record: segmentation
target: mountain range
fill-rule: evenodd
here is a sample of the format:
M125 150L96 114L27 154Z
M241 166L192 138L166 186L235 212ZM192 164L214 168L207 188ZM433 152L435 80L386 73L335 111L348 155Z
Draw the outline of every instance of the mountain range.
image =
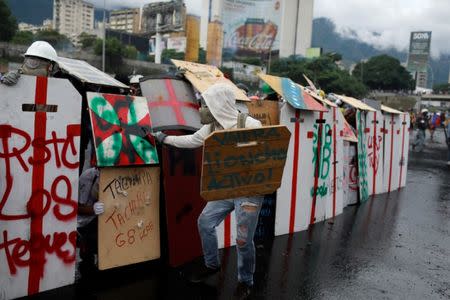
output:
M335 25L330 19L324 18L316 18L313 22L312 47L322 47L325 52L336 52L341 54L344 60L344 64L348 66L352 64L371 57L383 54L387 54L400 60L400 62L406 62L407 58L407 52L398 50L393 48L385 49L379 49L371 45L353 38L348 38L343 36L337 32ZM13 14L17 18L18 22L23 22L40 25L44 19L51 19L53 12L53 0L6 0L9 4ZM429 75L429 84L433 84L448 82L449 76L450 58L450 54L445 54L437 58L430 59L430 66L432 70ZM95 9L95 20L102 20L103 16L103 9Z

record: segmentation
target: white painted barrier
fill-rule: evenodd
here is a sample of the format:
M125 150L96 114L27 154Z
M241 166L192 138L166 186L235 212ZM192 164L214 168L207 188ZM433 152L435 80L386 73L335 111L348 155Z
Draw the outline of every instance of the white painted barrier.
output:
M33 294L73 283L75 270L76 225L78 190L79 145L81 110L81 96L68 80L29 76L22 76L16 86L8 87L0 84L0 252L0 299L10 299Z

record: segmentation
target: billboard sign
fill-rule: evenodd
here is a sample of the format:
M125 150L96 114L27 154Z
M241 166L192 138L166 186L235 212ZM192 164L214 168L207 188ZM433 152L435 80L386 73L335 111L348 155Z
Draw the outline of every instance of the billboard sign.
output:
M281 0L254 0L244 1L224 0L222 17L224 34L224 51L239 56L260 56L274 50L279 50L279 35L281 20Z
M430 53L430 49L432 32L428 31L426 32L422 31L420 32L411 32L410 47L408 61L408 65L407 67L410 72L427 72L427 66Z
M186 37L172 37L167 39L167 49L173 49L177 51L175 52L185 52L186 50Z

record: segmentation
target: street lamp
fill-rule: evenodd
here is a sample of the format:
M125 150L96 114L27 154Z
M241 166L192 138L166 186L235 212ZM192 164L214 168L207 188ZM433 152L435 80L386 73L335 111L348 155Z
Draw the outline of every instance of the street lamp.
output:
M103 18L103 35L102 52L102 71L105 72L105 57L106 39L106 0L104 0Z

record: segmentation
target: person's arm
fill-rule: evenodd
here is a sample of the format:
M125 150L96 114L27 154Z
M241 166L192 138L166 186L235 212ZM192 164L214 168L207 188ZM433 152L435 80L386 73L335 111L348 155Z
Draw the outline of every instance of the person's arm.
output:
M78 204L78 214L83 215L88 215L92 216L96 214L95 213L94 210L93 205Z
M203 145L205 139L211 132L211 125L207 124L207 125L202 126L199 130L194 133L190 135L178 136L168 136L164 138L164 143L175 147L182 148L197 148Z

